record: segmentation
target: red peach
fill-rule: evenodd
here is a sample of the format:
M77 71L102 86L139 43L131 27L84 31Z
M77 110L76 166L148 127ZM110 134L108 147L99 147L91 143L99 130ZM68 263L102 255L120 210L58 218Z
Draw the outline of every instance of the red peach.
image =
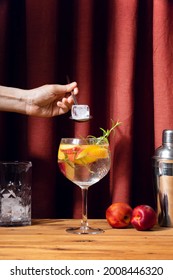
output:
M132 212L132 208L127 203L121 202L116 202L118 203L114 203L109 206L106 211L106 218L108 223L114 228L127 228L130 223Z
M156 224L157 220L157 215L153 208L151 206L147 205L138 205L140 206L136 206L133 210L131 219L131 223L133 226L135 228L140 231L149 230Z

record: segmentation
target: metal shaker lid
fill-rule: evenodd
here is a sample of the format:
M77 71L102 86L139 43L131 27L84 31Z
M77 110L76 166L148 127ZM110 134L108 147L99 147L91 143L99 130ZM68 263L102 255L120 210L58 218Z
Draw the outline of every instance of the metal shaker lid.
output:
M155 153L154 158L159 159L157 158L164 159L172 159L173 161L173 130L165 129L164 131L163 129L162 138L162 146L160 146L160 147L156 149Z
M163 129L162 138L162 142L163 144L170 143L171 144L172 143L173 145L173 130L171 130L165 129L164 131Z

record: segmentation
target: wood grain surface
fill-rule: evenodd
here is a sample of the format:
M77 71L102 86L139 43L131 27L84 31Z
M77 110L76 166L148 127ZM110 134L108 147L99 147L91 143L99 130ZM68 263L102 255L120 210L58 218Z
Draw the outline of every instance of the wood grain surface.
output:
M40 220L33 220L31 226L17 227L0 227L0 259L4 260L57 260L55 259L64 260L134 260L149 259L158 260L162 259L167 260L173 260L173 228L161 228L156 226L150 231L138 231L133 228L123 229L112 229L108 224L106 220L89 220L90 226L103 228L105 232L101 234L93 235L78 235L67 233L66 228L70 226L78 226L81 222L75 219L71 220L42 219Z

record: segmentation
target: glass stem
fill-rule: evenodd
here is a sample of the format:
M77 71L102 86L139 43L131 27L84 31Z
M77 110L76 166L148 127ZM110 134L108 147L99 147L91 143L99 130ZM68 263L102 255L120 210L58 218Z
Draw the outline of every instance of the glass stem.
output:
M88 188L82 188L82 217L81 226L85 228L88 227L87 212L87 200L88 192Z

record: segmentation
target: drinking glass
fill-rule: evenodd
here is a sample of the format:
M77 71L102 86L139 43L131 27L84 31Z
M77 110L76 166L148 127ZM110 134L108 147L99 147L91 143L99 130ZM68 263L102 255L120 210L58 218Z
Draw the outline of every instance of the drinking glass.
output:
M0 226L20 226L31 225L31 196L32 174L32 163L29 161L10 161L2 162L1 160L0 165Z
M109 172L110 168L110 152L109 145L108 141L104 140L100 140L90 137L92 138L77 139L79 138L62 138L59 146L58 155L58 164L61 171L65 177L81 188L82 194L82 216L81 225L78 227L67 228L67 232L71 233L80 234L95 234L103 232L103 230L98 228L91 228L88 223L87 214L87 198L88 188L99 181Z

